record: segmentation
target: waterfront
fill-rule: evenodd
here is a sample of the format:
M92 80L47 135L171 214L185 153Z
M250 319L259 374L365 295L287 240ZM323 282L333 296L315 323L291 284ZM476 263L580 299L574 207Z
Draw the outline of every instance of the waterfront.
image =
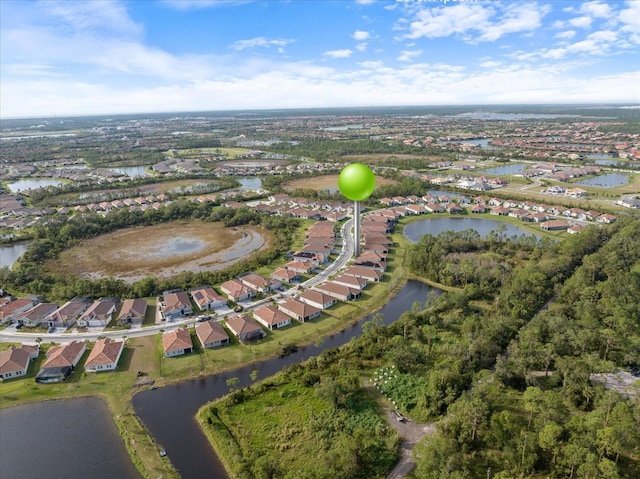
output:
M0 268L5 267L11 269L13 265L28 248L29 244L28 242L23 242L21 243L17 243L5 245L0 245Z
M11 192L16 193L28 190L32 190L42 188L50 186L61 186L64 182L60 180L50 178L48 179L21 179L7 184L7 186Z
M520 228L512 224L496 220L481 218L457 217L439 217L421 220L411 223L406 226L403 231L408 240L414 243L418 242L423 235L429 234L435 236L445 231L449 231L460 232L468 229L472 229L476 231L483 237L487 236L493 231L498 231L502 236L511 237L525 235L530 236L533 234Z
M141 477L126 450L105 402L96 397L79 398L48 401L20 405L0 410L0 477L7 479L61 479L85 477L109 477L123 479L137 479Z
M341 346L362 333L362 325L371 315L316 343L299 348L295 353L282 358L278 357L223 373L191 380L154 390L146 390L134 395L133 402L135 411L152 435L167 451L169 457L183 479L207 477L214 479L222 479L228 477L224 469L195 420L196 411L206 403L223 396L229 392L228 379L237 378L236 388L246 387L252 383L251 376L252 371L258 371L258 379L264 379L282 370L284 367L304 361L328 349ZM403 312L408 311L415 301L426 302L430 291L439 291L423 283L416 281L409 281L380 311L383 316L383 324L387 325L397 320Z

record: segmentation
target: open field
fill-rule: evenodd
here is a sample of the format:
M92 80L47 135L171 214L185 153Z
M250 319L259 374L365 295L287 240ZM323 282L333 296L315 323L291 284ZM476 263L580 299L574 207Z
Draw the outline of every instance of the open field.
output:
M150 274L161 278L174 276L183 271L198 271L223 269L245 258L254 251L268 247L272 237L270 232L261 228L249 226L226 228L220 223L177 221L159 225L123 229L88 240L62 253L59 258L49 263L47 268L58 273L78 275L85 278L114 277L132 283Z
M338 190L338 175L327 175L325 176L319 176L315 177L298 179L286 184L285 188L290 191L298 188L307 189L311 189L319 191L328 190L334 192ZM393 180L380 177L376 177L376 186L396 184L398 183Z

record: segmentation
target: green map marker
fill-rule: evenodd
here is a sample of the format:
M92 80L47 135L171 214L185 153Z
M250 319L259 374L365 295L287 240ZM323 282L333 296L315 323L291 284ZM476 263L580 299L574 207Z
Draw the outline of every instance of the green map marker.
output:
M347 198L354 201L361 201L366 199L371 195L375 188L375 177L371 169L366 165L359 163L354 163L345 167L341 172L339 176L338 183L339 188L342 194Z
M360 206L359 201L367 199L371 195L375 188L375 177L371 169L366 165L359 163L354 163L344 167L339 176L338 183L339 188L342 194L347 198L354 201L354 257L357 258L360 254Z

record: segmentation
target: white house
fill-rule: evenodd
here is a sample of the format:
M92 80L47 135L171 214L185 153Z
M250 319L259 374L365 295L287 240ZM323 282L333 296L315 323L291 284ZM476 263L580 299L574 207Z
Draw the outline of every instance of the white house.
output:
M9 350L0 352L0 379L6 379L18 377L26 375L30 361L38 356L39 350L39 345L31 346L27 345L23 345L20 347L11 346Z
M229 344L229 336L221 325L214 321L206 321L197 324L195 328L196 334L204 348L212 348L224 345L225 344Z
M192 352L193 346L189 330L185 329L177 329L173 331L162 333L162 339L164 354L165 357L171 357L181 355Z
M275 307L270 305L262 305L254 310L253 314L256 320L271 330L281 328L291 324L291 318L282 311Z
M108 338L104 338L97 341L85 362L85 370L91 372L114 370L117 366L119 360L124 348L124 341L115 341Z

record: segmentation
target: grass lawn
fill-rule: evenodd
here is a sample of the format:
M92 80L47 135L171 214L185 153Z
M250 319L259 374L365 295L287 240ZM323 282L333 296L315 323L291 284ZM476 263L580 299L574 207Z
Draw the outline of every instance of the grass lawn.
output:
M125 444L137 468L147 477L156 477L175 478L179 477L168 460L158 457L158 446L139 421L133 412L130 400L131 396L137 389L134 385L137 380L137 371L142 371L149 377L154 379L159 376L159 363L156 355L158 336L146 336L141 338L129 339L123 352L117 369L111 372L89 373L85 371L83 365L89 353L89 348L73 373L63 384L38 384L33 380L45 360L45 353L51 345L43 344L38 358L31 363L27 376L19 379L0 382L0 407L8 407L15 404L52 399L67 398L91 395L102 397L107 402ZM9 343L2 343L3 350L9 347Z

